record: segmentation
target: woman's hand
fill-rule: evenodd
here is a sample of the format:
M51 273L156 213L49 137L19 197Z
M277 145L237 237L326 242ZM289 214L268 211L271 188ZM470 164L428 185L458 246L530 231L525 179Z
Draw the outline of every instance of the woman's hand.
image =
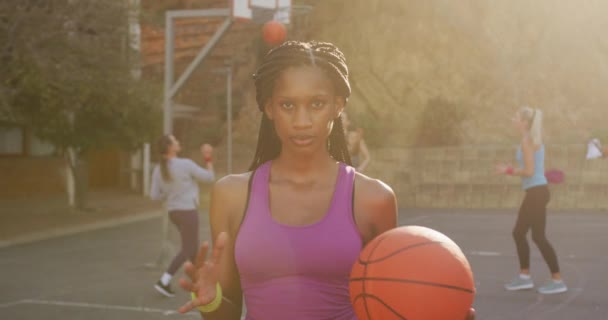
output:
M475 310L474 308L470 308L469 312L465 320L475 320L476 314Z
M200 148L201 153L205 162L207 163L212 161L213 151L213 147L209 144L202 144Z
M498 164L495 166L495 170L497 174L507 174L509 168L513 168L511 166L504 164Z
M210 245L206 242L202 244L198 254L194 265L188 261L185 265L185 272L189 279L180 278L179 285L186 291L195 293L197 298L191 300L178 309L179 313L185 313L197 307L211 303L216 297L216 285L219 280L219 273L221 257L223 253L225 244L227 240L227 233L223 232L218 235L213 248L211 256L207 258L207 252Z

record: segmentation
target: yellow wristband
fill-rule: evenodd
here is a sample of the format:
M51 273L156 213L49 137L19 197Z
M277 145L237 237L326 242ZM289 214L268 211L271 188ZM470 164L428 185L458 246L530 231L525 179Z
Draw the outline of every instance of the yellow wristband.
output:
M213 301L205 305L198 306L198 310L202 312L207 313L212 312L218 309L221 304L222 300L222 290L220 285L218 281L216 284L216 295ZM191 292L191 296L192 300L197 300L197 296L195 292Z

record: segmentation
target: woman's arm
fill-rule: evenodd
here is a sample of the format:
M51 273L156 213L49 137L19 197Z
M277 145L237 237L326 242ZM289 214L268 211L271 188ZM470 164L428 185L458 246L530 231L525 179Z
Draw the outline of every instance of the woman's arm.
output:
M529 137L524 137L521 144L523 160L524 164L523 168L515 168L509 165L501 164L496 165L496 172L499 174L503 174L516 176L529 177L533 176L535 168L534 159L535 146Z
M162 190L161 184L162 184L161 178L160 171L158 166L156 166L153 171L151 184L150 189L150 198L153 200L164 200L165 196Z
M206 168L204 169L200 167L192 161L192 175L197 181L202 182L211 182L215 179L215 175L214 170L212 158L213 154L213 147L208 144L202 144L200 147L200 151Z
M221 253L216 260L217 264L214 277L206 281L200 277L196 280L196 274L205 273L205 263L197 262L197 266L187 265L188 276L193 280L192 283L184 280L179 283L183 288L189 291L193 288L205 286L209 288L213 287L218 281L222 290L223 300L216 311L200 314L207 320L219 319L224 320L240 320L242 308L242 293L239 276L234 257L234 242L245 206L248 180L241 175L234 175L223 178L216 183L212 190L209 216L210 218L211 236L214 240L214 249L221 246ZM192 309L195 305L189 302L181 308L179 312L186 312ZM216 297L215 293L200 303L208 303Z
M200 182L213 182L215 178L215 174L213 170L213 166L211 162L207 162L207 169L199 167L195 162L190 160L189 162L190 166L190 173L194 179Z
M355 191L354 212L356 223L362 235L364 244L365 244L384 232L397 227L397 201L394 193L391 188L380 180L372 179L358 172L355 182Z

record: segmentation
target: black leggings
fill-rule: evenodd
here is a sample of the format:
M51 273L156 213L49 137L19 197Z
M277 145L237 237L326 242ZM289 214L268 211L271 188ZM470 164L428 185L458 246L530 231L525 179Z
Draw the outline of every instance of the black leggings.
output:
M539 249L551 272L555 273L559 272L558 260L555 251L547 239L545 234L546 222L546 208L550 198L549 188L545 185L528 188L519 211L517 221L513 230L513 237L515 241L521 269L529 269L530 265L530 251L526 235L531 228L532 231L532 239Z
M198 212L195 210L175 210L168 213L172 222L178 228L181 239L181 250L174 258L169 267L167 273L174 275L187 259L194 263L196 257L199 244L198 233L199 221Z

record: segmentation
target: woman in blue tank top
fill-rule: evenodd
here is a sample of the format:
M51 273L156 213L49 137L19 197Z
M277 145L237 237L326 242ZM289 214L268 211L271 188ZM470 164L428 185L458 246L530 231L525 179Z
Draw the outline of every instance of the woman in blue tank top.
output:
M210 257L206 257L208 245L204 243L194 265L187 263L185 269L189 279L180 281L182 288L194 294L191 300L179 309L180 313L198 308L206 320L240 320L244 303L247 311L244 319L251 320L355 320L356 316L349 297L348 282L350 271L363 246L378 235L397 226L397 205L394 193L386 184L357 172L352 167L341 119L350 91L347 67L343 53L331 43L289 41L267 52L254 76L258 109L262 112L256 152L249 172L223 177L213 187L209 212L211 231L214 242Z
M518 164L517 168L505 165L497 165L497 171L502 174L521 176L522 185L525 195L521 205L513 232L513 237L515 241L520 265L520 274L509 283L505 285L505 289L512 291L534 288L534 284L530 275L530 251L527 239L527 232L532 229L532 238L540 251L551 272L551 280L545 285L537 289L541 294L553 294L568 291L561 277L558 261L555 251L545 235L547 206L550 196L544 169L545 148L542 142L542 112L538 109L523 107L517 112L512 120L515 127L521 135L522 139L516 155Z

